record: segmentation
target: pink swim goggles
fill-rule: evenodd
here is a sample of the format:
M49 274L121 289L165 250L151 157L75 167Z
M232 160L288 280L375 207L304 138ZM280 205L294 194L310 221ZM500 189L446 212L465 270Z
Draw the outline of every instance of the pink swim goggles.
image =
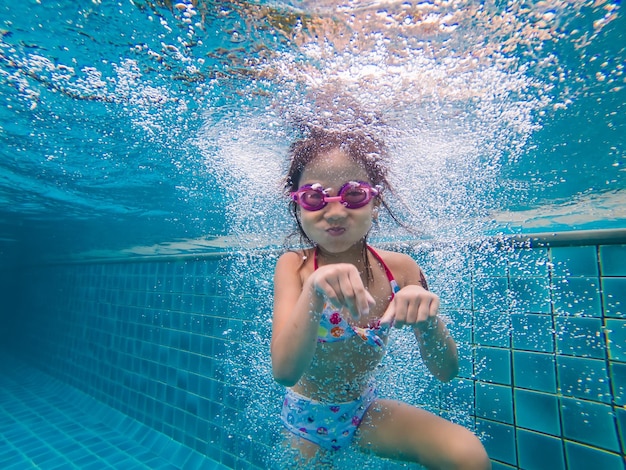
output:
M339 190L337 196L329 196L328 193L332 188L324 188L321 184L317 183L305 185L301 187L296 191L291 193L291 198L304 209L308 211L317 211L322 209L330 202L341 202L347 209L357 209L365 206L375 197L379 194L379 187L373 187L366 182L356 181L351 181L344 184Z

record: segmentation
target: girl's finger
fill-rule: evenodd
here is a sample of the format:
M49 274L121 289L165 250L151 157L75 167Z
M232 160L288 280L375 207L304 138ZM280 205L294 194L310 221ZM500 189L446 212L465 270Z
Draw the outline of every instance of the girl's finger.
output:
M359 312L357 304L354 282L349 273L347 276L341 276L339 280L339 288L341 292L344 302L343 304L347 309L352 317L356 320L359 318Z
M396 296L392 301L395 305L394 311L395 309L394 328L402 328L407 322L407 316L409 304L407 300L402 296Z
M370 309L375 303L374 299L364 286L360 276L355 269L351 274L350 279L354 294L355 307L360 316L365 316L369 315Z
M419 299L419 303L417 306L416 318L416 322L419 323L425 322L429 319L430 315L431 307L431 299L427 297Z
M431 307L430 315L433 316L437 316L439 312L440 302L439 298L440 297L436 296L435 297L431 303L430 309Z
M328 302L336 308L341 308L344 304L344 300L340 288L332 283L325 279L323 279L315 284L315 288L319 293L323 295Z
M396 313L395 308L395 304L394 300L392 300L380 320L380 328L385 331L389 329L394 326L395 322Z

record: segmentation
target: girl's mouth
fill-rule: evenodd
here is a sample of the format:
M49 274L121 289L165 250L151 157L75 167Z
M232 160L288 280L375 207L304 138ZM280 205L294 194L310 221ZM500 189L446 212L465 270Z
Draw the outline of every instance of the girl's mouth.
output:
M326 230L329 235L334 236L338 236L344 233L346 229L341 227L332 227Z

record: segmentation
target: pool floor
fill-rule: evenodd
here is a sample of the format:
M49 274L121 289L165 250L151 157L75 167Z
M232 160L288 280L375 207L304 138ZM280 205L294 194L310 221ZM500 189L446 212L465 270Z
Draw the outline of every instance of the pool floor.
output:
M163 469L226 469L222 465L194 451L149 427L142 424L98 401L71 386L49 376L43 372L24 363L5 353L0 353L0 468L5 470L44 469Z

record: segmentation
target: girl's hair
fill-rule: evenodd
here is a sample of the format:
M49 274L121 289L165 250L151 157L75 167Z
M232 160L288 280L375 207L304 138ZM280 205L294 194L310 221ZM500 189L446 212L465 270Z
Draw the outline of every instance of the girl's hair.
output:
M343 131L329 131L322 129L310 129L307 137L293 143L289 149L290 165L285 181L285 188L288 192L297 190L303 172L308 165L318 157L334 150L339 149L346 153L351 159L364 168L372 184L388 187L386 162L387 158L386 149L384 142L362 133Z
M378 201L388 212L394 221L405 228L403 223L399 221L390 209L383 196L385 191L393 192L388 180L387 155L386 147L382 141L362 132L350 131L333 131L317 128L309 128L306 137L293 143L290 147L289 154L289 169L284 181L284 189L287 194L297 190L303 173L306 167L317 158L334 150L339 149L365 170L371 183L382 188L378 197ZM315 245L306 235L302 227L299 211L296 202L292 200L290 204L290 211L296 222L298 228L286 238L285 245L290 246L292 240L298 237L301 245ZM365 258L369 278L370 270L367 256ZM367 244L363 243L363 249L365 254Z

